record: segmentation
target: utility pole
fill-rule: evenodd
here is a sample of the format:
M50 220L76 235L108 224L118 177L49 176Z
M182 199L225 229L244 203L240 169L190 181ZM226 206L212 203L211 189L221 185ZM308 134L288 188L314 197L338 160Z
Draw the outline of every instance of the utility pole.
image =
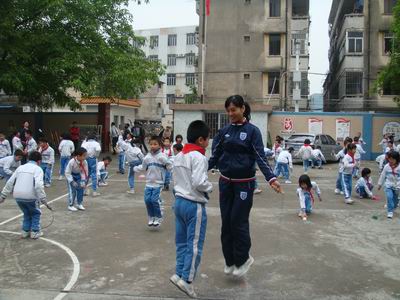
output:
M294 85L293 92L293 99L295 102L295 112L299 112L299 102L301 99L301 91L300 87L301 79L301 73L299 69L300 59L300 43L298 39L295 40L296 58L296 68L293 74L293 81Z

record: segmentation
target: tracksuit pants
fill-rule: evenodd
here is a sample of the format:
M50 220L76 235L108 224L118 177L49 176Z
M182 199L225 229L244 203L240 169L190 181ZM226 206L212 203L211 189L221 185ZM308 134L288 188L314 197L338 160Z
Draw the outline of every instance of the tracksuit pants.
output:
M245 182L233 182L220 178L219 182L220 198L220 209L222 221L221 235L222 249L226 265L231 266L235 265L239 267L245 263L248 259L251 246L250 230L249 225L249 216L253 201L253 194L255 185L255 181Z
M392 212L398 207L400 190L392 188L385 188L385 192L387 200L387 213Z
M172 174L171 171L167 170L166 171L165 173L164 186L169 186L170 184Z
M51 184L52 174L53 169L53 165L51 164L45 163L41 163L41 167L44 173L44 184Z
M176 251L176 274L187 282L191 282L195 279L196 272L201 260L206 232L207 222L207 217L205 204L191 201L181 197L177 197L175 203L174 211L176 216L175 223L175 227L176 233L175 237Z
M92 187L93 191L97 191L97 158L93 157L90 157L86 159L86 160L88 164L88 169L89 177L91 178L92 182Z
M362 198L369 198L369 196L366 191L364 187L362 186L358 187L357 186L356 193ZM372 192L373 187L371 187L370 189Z
M359 177L359 172L361 163L361 159L355 159L355 165L353 169L353 177Z
M7 180L8 182L8 180L11 176L4 172L4 170L1 166L0 169L0 177L4 178L6 182Z
M157 187L153 187L147 186L145 187L144 196L144 200L146 205L148 216L148 217L152 218L154 217L158 218L162 218L161 207L160 208L161 201L160 196L161 190L161 186Z
M24 199L16 199L17 204L23 213L23 220L22 227L23 231L27 232L31 231L35 232L39 232L40 230L40 220L41 216L40 201L36 199L32 199L28 200Z
M137 160L138 161L133 161L129 163L128 178L128 182L130 189L134 189L135 181L135 176L134 167L140 165L141 163L141 161Z
M342 186L345 198L346 199L347 199L351 198L352 190L352 174L350 174L342 173Z
M122 174L126 173L125 172L125 154L124 152L120 152L118 155L118 160L119 172Z
M322 160L319 158L315 159L317 158L313 158L312 161L312 165L313 169L315 167L321 168L322 166Z
M289 180L289 168L288 164L278 162L276 166L276 171L275 176L278 177L282 172L282 174L285 179L285 180Z
M303 164L304 172L307 172L309 167L310 167L310 162L308 158L307 160L303 160Z
M70 156L62 156L60 159L60 176L65 176L65 170L67 165L71 158Z
M342 172L339 172L337 177L336 184L336 189L340 190L338 191L343 191L342 180Z
M98 177L99 182L105 183L105 182L108 177L108 172L104 170L101 170L100 173L99 179Z
M67 182L68 186L68 206L72 206L76 203L77 205L81 205L83 203L84 191L86 185L86 181L82 179L80 174L74 173L72 173L73 181L78 185L76 186L71 182L72 183Z
M304 194L305 204L305 209L301 208L301 211L306 213L309 214L312 212L312 199L310 193L306 191L304 191L303 194Z

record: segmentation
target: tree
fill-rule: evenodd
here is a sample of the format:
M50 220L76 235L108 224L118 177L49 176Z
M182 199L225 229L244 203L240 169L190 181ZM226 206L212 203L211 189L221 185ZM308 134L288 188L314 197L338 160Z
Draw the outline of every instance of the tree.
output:
M158 82L159 76L163 74L164 70L160 63L148 60L140 47L144 42L143 38L135 36L132 26L132 16L127 9L128 0L9 0L0 2L1 17L0 22L0 87L6 94L17 96L20 103L40 108L48 108L54 105L67 106L74 110L80 107L68 93L68 89L79 91L85 96L95 95L99 96L124 98L137 97L149 87Z
M390 59L389 63L379 74L377 79L375 83L375 91L378 92L388 90L386 91L391 91L390 94L400 95L400 1L398 1L393 11L394 21L392 25L393 38L392 49L390 53ZM394 100L400 108L400 100L399 96L395 96Z

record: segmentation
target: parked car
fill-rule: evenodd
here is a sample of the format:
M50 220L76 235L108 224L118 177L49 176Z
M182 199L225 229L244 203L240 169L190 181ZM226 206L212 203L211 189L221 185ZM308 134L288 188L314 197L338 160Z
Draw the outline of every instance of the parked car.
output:
M295 151L293 161L298 162L300 159L296 157L296 155L300 148L304 143L305 139L309 139L311 141L311 145L321 146L321 151L325 157L327 161L338 161L332 153L338 153L343 147L333 139L330 135L324 134L316 134L318 135L307 133L295 133L297 134L292 134L289 138L285 140L285 148L293 147Z

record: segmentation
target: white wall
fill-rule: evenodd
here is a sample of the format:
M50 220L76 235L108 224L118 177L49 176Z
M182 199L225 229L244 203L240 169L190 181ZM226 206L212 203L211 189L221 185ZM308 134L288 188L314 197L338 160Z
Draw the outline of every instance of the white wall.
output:
M251 123L258 127L260 129L264 145L265 148L267 144L268 132L268 113L266 112L252 112L251 115Z
M184 143L187 143L186 135L187 133L187 129L190 123L195 120L203 120L203 112L201 111L175 111L174 118L174 136L178 135L176 134L182 134Z

